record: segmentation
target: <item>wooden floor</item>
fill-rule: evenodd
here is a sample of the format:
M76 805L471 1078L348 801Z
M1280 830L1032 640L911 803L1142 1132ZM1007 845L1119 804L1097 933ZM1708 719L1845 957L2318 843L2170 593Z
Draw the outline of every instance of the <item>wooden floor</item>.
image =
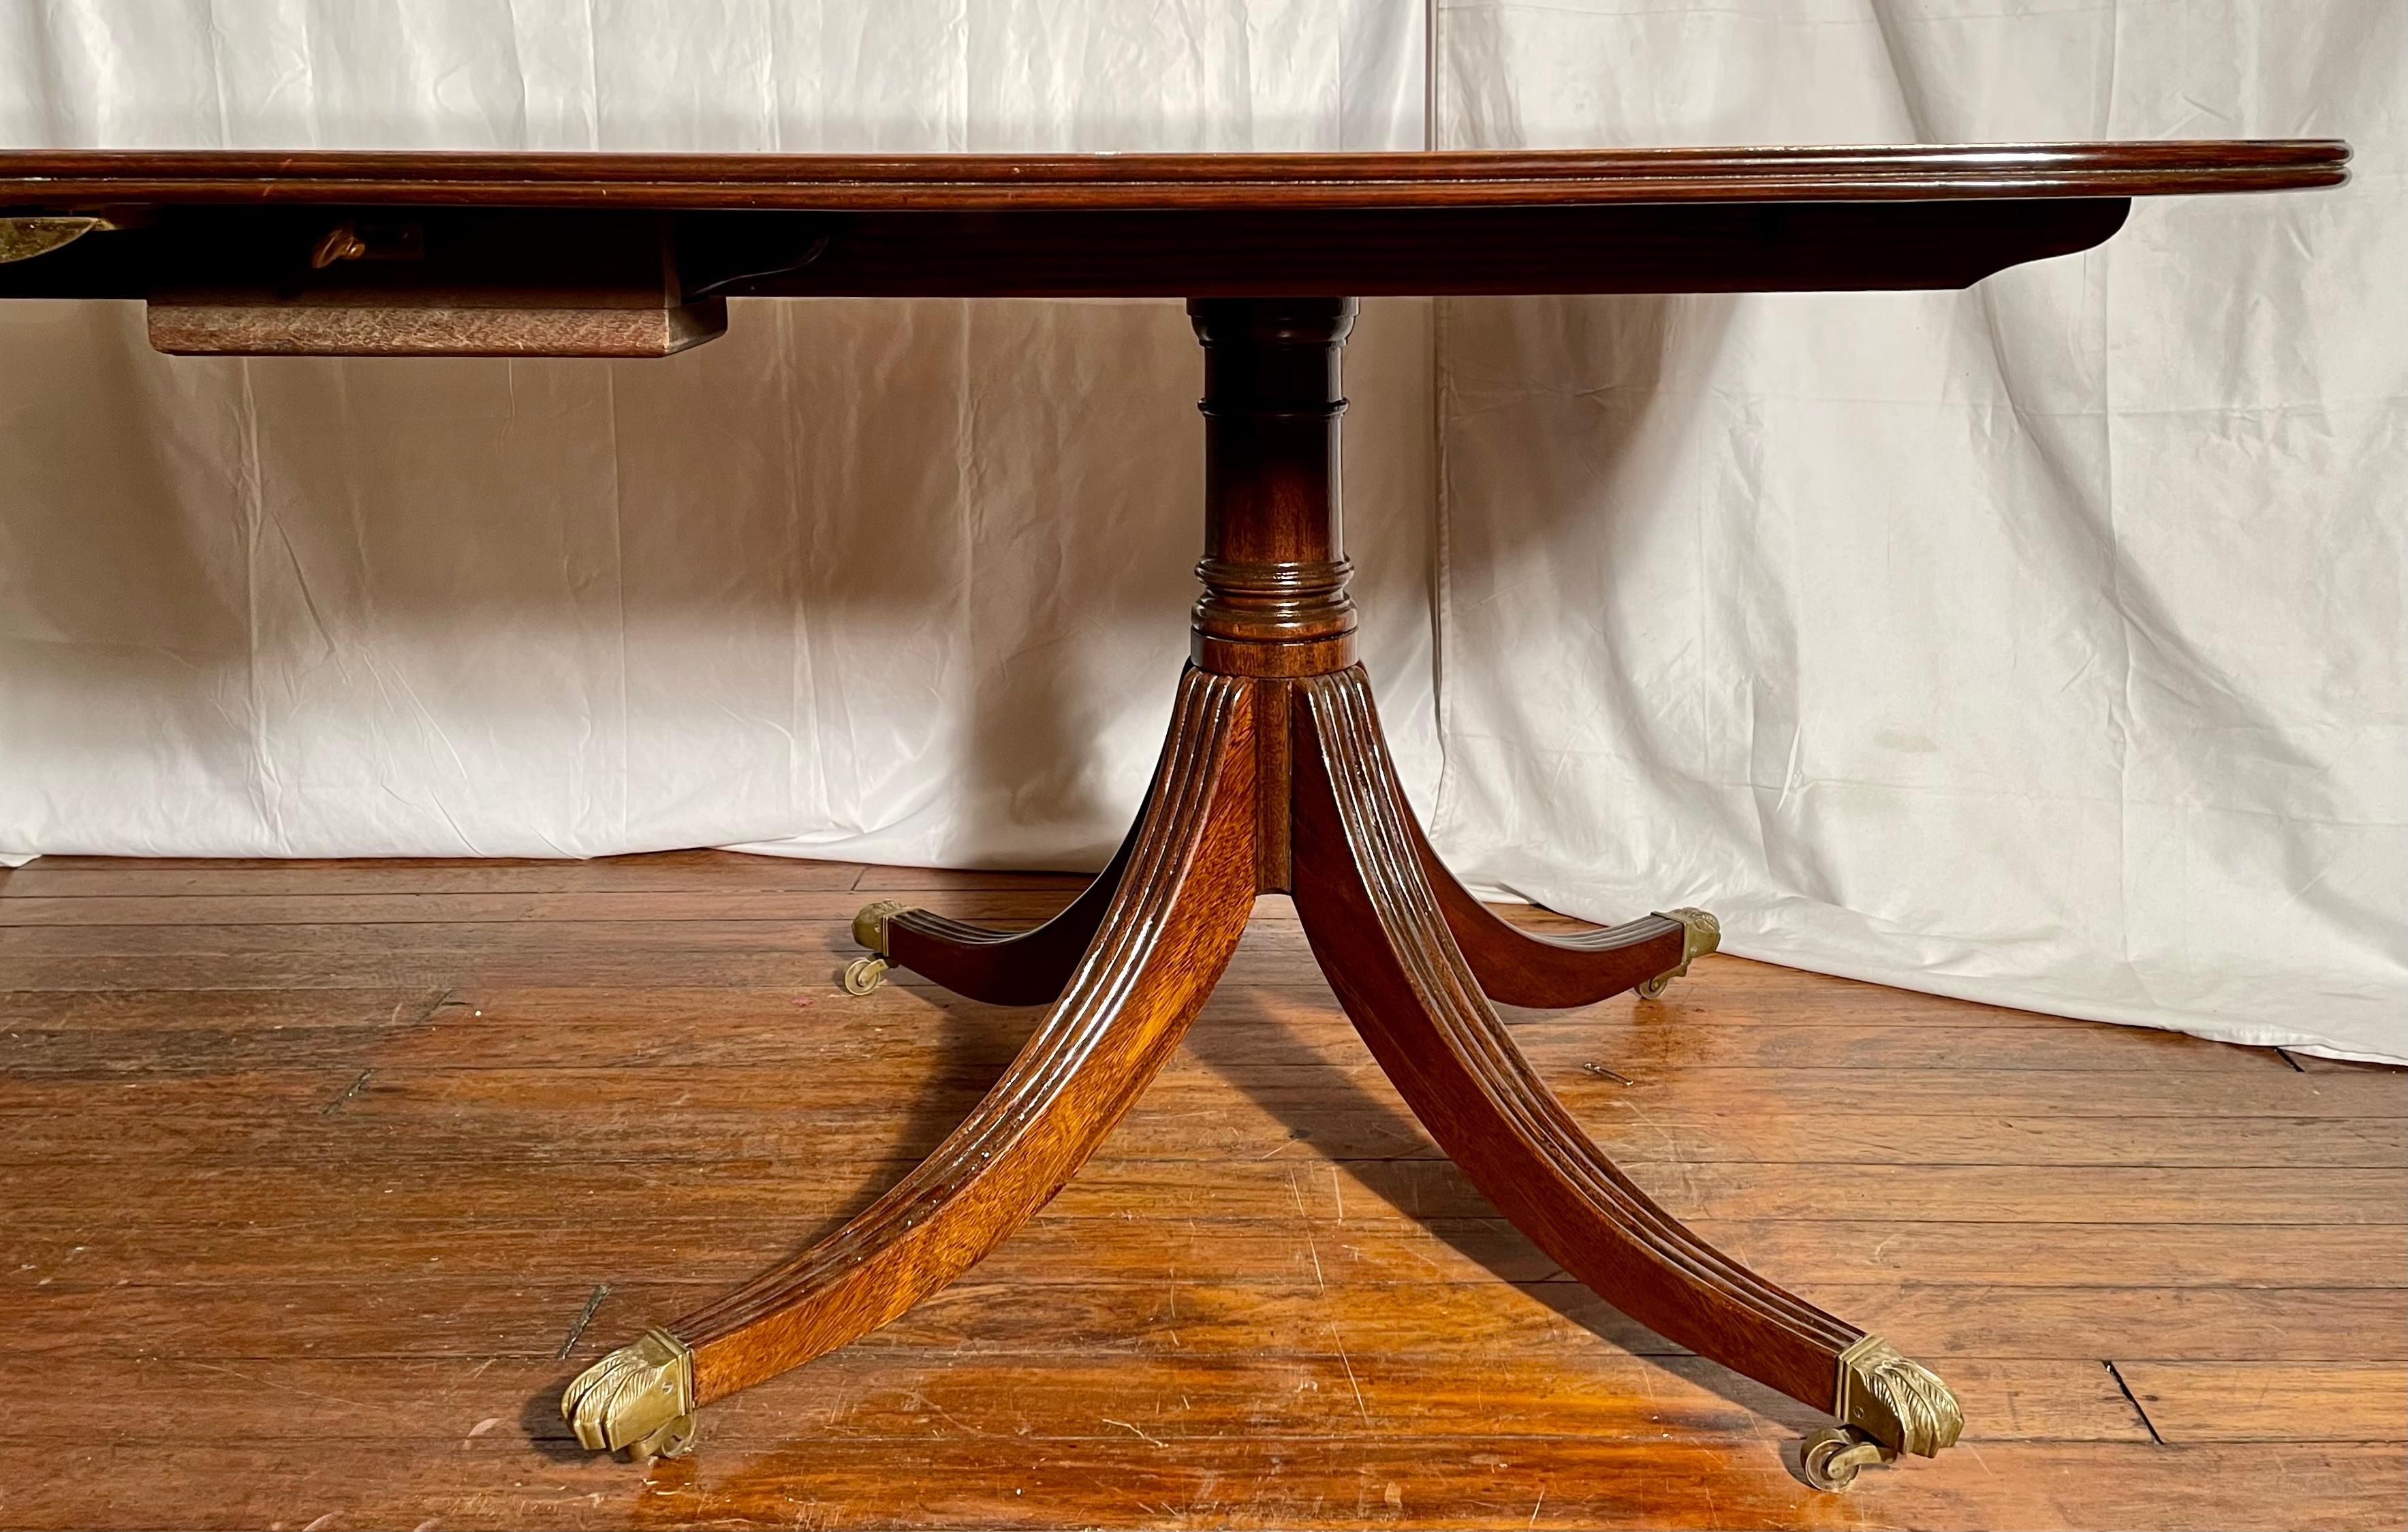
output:
M1730 1252L1937 1367L1964 1402L1964 1444L1822 1496L1792 1477L1797 1439L1818 1417L1637 1329L1557 1273L1436 1154L1343 1023L1283 900L1269 899L1186 1048L1084 1175L982 1267L884 1333L707 1411L697 1456L638 1468L575 1451L555 1413L559 1387L591 1357L831 1227L926 1153L1000 1070L1034 1020L902 981L855 1001L832 983L861 900L899 895L969 918L1033 918L1075 884L692 853L585 864L40 862L0 879L0 1204L9 1302L0 1380L10 1452L0 1516L7 1526L2018 1526L2397 1527L2407 1511L2408 1083L2401 1074L1994 1009L1716 958L1661 1000L1517 1017L1517 1034L1553 1086L1638 1180Z

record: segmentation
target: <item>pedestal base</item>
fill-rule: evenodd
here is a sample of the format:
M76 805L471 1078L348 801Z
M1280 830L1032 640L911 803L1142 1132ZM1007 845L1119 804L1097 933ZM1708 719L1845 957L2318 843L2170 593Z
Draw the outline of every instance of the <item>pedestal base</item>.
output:
M1340 533L1338 353L1355 314L1351 299L1216 300L1190 305L1206 357L1205 587L1168 741L1138 823L1106 872L1057 918L1029 933L997 933L889 903L868 907L854 926L871 954L848 970L847 988L866 992L890 965L907 966L976 999L1053 1006L1001 1081L932 1156L860 1215L803 1254L598 1364L570 1386L562 1405L582 1442L641 1453L681 1448L692 1439L692 1410L832 1349L898 1315L982 1257L1072 1177L1168 1058L1231 958L1258 892L1290 892L1315 956L1372 1053L1426 1127L1499 1211L1579 1280L1660 1334L1838 1417L1848 1436L1821 1443L1803 1469L1813 1482L1837 1488L1865 1461L1949 1446L1961 1426L1955 1400L1928 1371L1714 1251L1618 1171L1535 1074L1489 1004L1567 1007L1662 986L1714 944L1718 927L1703 910L1673 910L1566 942L1524 934L1485 910L1440 865L1400 792L1352 644L1355 623Z
M1531 1069L1489 1001L1574 1006L1670 977L1713 945L1713 921L1697 910L1653 916L1572 942L1546 941L1489 914L1437 862L1398 785L1360 667L1326 675L1276 680L1186 672L1168 746L1137 827L1111 867L1058 917L1028 933L1001 934L896 906L871 906L861 925L880 956L983 1000L1053 1003L1052 1011L985 1099L925 1163L844 1227L796 1259L638 1343L659 1353L644 1369L615 1353L571 1386L563 1407L587 1443L627 1450L691 1437L666 1428L672 1417L786 1370L894 1318L982 1258L1067 1183L1167 1061L1231 957L1258 891L1267 841L1285 843L1296 907L1314 953L1374 1055L1423 1124L1498 1210L1575 1277L1660 1334L1843 1420L1855 1440L1881 1447L1813 1474L1826 1488L1844 1483L1857 1462L1949 1446L1961 1425L1954 1400L1934 1377L1870 1337L1769 1282L1701 1240L1618 1171ZM634 1370L661 1396L629 1387Z

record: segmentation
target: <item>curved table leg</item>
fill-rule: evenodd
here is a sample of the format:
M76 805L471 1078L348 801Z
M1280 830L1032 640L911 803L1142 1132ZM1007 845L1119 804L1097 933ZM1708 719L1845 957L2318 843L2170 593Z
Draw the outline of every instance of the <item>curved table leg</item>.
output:
M847 966L845 989L858 995L871 992L890 966L906 967L968 998L998 1005L1049 1004L1061 995L1099 927L1124 876L1140 826L1134 826L1109 864L1071 904L1037 927L1019 931L996 930L888 900L870 904L854 916L853 936L874 954Z
M1711 914L1696 908L1658 912L1612 927L1561 938L1543 937L1512 925L1484 905L1445 867L1393 780L1385 789L1396 802L1429 892L1484 994L1503 1004L1540 1009L1583 1007L1635 988L1646 998L1655 998L1698 956L1716 951L1720 927Z
M1442 863L1406 799L1383 749L1377 764L1388 796L1395 801L1432 895L1484 994L1502 1004L1537 1009L1564 1009L1592 1004L1630 989L1654 999L1698 957L1717 950L1720 925L1709 912L1695 908L1658 912L1612 927L1561 938L1541 937L1504 921L1469 892Z
M1384 748L1378 762L1387 795L1395 801L1432 895L1483 993L1498 1002L1549 1010L1593 1004L1632 989L1651 1000L1722 941L1722 925L1704 910L1666 910L1572 937L1541 937L1501 918L1451 873L1406 799Z
M595 1365L567 1388L562 1409L584 1445L649 1454L681 1451L692 1438L694 1410L831 1350L896 1317L980 1259L1044 1204L1072 1176L1169 1056L1237 947L1256 894L1255 770L1249 681L1190 670L1183 678L1171 736L1122 880L1065 995L996 1086L929 1159L852 1221L793 1260Z
M1878 1340L1777 1287L1714 1249L1656 1204L1612 1165L1538 1077L1484 999L1433 890L1372 713L1368 685L1359 668L1299 681L1293 756L1295 899L1305 932L1328 979L1380 1064L1433 1137L1503 1214L1564 1267L1631 1316L1669 1338L1807 1404L1833 1411L1855 1434L1815 1443L1807 1468L1833 1488L1864 1462L1907 1449L1928 1456L1956 1439L1962 1418L1944 1384Z

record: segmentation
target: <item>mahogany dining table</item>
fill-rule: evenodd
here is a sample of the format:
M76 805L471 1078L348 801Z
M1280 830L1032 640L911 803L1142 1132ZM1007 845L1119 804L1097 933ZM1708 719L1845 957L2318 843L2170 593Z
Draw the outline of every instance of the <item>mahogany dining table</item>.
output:
M884 901L860 911L847 988L864 994L897 965L983 1002L1051 1007L1004 1076L928 1159L832 1235L737 1289L601 1357L567 1388L561 1409L583 1445L642 1456L686 1451L698 1409L883 1325L981 1259L1064 1186L1162 1067L1229 962L1258 893L1287 893L1337 997L1412 1110L1498 1210L1573 1276L1661 1335L1835 1417L1800 1448L1802 1476L1837 1490L1867 1465L1953 1445L1963 1425L1956 1399L1934 1373L1716 1251L1624 1176L1535 1073L1491 1006L1581 1007L1632 989L1652 997L1719 939L1712 914L1674 909L1567 939L1530 935L1488 911L1443 866L1401 794L1354 648L1339 490L1340 354L1362 295L1960 289L2013 265L2085 251L2115 234L2135 196L2297 190L2342 183L2349 150L2335 141L2256 141L1440 153L844 156L566 153L31 151L0 153L0 297L142 299L153 347L173 354L664 356L720 335L733 296L1182 297L1203 350L1203 585L1168 740L1135 825L1107 868L1059 915L1030 931L993 931Z

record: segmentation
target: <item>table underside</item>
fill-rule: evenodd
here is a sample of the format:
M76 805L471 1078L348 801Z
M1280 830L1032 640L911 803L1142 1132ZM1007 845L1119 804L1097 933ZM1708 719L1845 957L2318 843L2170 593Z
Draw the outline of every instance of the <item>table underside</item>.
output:
M2121 226L2127 198L2068 198L2033 201L1681 204L1391 209L1079 211L677 212L343 206L164 208L39 258L0 265L0 296L485 308L658 308L733 296L1158 296L1646 293L1963 287L2011 265L2089 249ZM361 255L318 264L329 236L349 228L367 246Z

